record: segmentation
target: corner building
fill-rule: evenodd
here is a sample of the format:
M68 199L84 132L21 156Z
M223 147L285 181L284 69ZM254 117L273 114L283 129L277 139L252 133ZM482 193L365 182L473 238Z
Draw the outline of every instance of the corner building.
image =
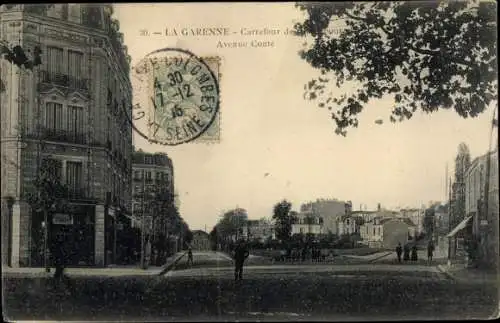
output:
M115 262L117 232L123 225L119 222L131 220L131 173L132 129L125 112L131 113L132 89L128 75L130 59L117 21L111 18L113 7L108 5L70 4L14 5L0 6L1 38L7 40L10 47L21 45L30 59L36 45L40 47L42 64L34 67L32 71L12 65L5 59L1 60L1 78L4 90L1 94L1 129L2 264L14 267L43 266L44 212L35 212L26 201L26 194L35 190L33 182L44 159L55 159L58 163L57 175L69 188L69 195L64 199L69 206L64 212L53 210L48 215L48 236L49 246L57 233L64 234L71 254L68 265L104 266Z

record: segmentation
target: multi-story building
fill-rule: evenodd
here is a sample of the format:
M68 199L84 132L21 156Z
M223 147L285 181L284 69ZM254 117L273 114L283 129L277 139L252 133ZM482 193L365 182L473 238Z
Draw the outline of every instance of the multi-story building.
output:
M465 210L467 219L471 218L472 226L472 235L479 244L479 260L482 264L491 266L496 265L498 258L498 221L499 215L498 192L498 148L495 151L477 158L472 162L465 174ZM486 184L485 182L488 164L488 157L490 166L489 181L488 208L487 212L483 209L484 205Z
M360 227L360 233L363 243L364 243L371 247L395 248L399 242L403 245L407 243L409 232L414 224L407 219L399 219L391 217L389 218L375 218L372 222L368 222L361 226Z
M424 232L424 228L425 208L423 207L419 208L408 208L402 209L399 211L400 215L400 217L409 219L415 226L415 227L414 231L415 235L419 235Z
M305 218L311 216L316 219L317 225L320 225L317 229L318 233L325 234L331 233L335 234L338 230L338 219L346 214L350 214L352 207L352 203L349 201L346 202L335 199L319 199L314 202L304 203L301 207L300 211L301 217Z
M31 70L18 67L1 58L1 79L4 89L1 93L1 156L2 238L2 263L14 266L39 266L43 264L45 226L48 230L49 247L56 234L66 236L66 244L76 255L69 260L74 264L101 265L113 262L116 232L119 222L130 216L132 129L127 117L132 108L132 89L129 77L129 58L117 21L111 18L113 6L85 4L38 4L24 5L13 4L0 6L1 38L11 46L21 45L29 59L35 51L41 50L41 64ZM46 159L56 160L59 166L56 171L62 183L67 183L69 193L65 200L68 206L65 210L50 210L46 224L43 213L32 209L25 198L30 193L37 194L33 183Z
M174 207L174 181L172 161L167 154L161 153L150 154L140 150L134 152L132 159L133 163L132 167L133 171L133 214L134 218L132 226L140 228L142 230L154 240L162 234L168 236L180 230L175 230L175 223L170 222L176 218L167 216L170 208ZM141 225L144 219L144 227Z

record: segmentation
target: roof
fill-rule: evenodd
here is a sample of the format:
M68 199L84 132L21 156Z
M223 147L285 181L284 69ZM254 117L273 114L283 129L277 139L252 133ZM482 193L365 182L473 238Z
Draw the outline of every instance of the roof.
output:
M359 210L357 211L352 211L351 213L352 215L357 214L370 214L378 212L376 211L365 211Z
M202 230L194 230L192 231L193 235L195 234L198 234L209 235L208 233Z
M404 223L410 226L415 226L411 220L410 219L402 218L385 218L380 220L380 224L384 224L391 221L396 221Z

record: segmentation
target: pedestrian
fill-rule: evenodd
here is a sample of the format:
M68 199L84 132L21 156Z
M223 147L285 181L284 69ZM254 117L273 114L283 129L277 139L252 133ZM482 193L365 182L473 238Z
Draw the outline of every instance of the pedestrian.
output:
M401 243L398 243L397 248L396 246L396 251L398 262L401 263L401 257L403 249L402 248Z
M150 263L151 257L151 248L152 248L149 236L146 237L145 251L144 249L145 254L144 261L144 269L147 269Z
M241 282L243 275L243 267L245 259L249 257L249 252L244 242L245 241L240 241L237 245L234 252L235 270L235 281L240 280Z
M64 272L68 257L68 252L67 248L64 234L58 233L54 242L53 247L52 253L54 257L55 272L53 277L56 285L59 285L60 282L62 282L67 286L65 287L71 288L71 284L70 280L68 276L64 274Z
M434 249L434 244L432 240L430 240L428 244L427 249L428 263L430 264L432 262Z
M188 266L192 266L193 264L193 255L191 247L188 247L188 260L187 262Z
M417 261L418 259L417 249L417 245L415 243L412 248L411 256L411 260L413 261Z
M408 244L405 244L404 248L404 252L403 259L405 261L409 261L410 259L410 248Z

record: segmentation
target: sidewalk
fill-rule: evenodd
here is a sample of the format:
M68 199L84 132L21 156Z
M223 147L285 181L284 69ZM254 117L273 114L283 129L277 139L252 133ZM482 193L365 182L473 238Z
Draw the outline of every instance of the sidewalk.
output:
M169 270L185 255L185 251L181 251L168 258L164 266L150 266L146 269L143 269L137 266L118 266L114 265L104 268L97 267L79 268L66 268L65 273L71 277L81 277L95 276L108 277L131 276L156 276L165 274ZM51 268L51 273L46 273L44 268L34 268L28 267L14 268L6 266L2 266L2 278L18 277L21 278L49 277L54 275L55 268Z
M438 269L444 274L455 281L460 283L475 284L486 284L497 285L500 281L499 274L492 271L485 270L476 268L466 268L462 265L437 265Z

